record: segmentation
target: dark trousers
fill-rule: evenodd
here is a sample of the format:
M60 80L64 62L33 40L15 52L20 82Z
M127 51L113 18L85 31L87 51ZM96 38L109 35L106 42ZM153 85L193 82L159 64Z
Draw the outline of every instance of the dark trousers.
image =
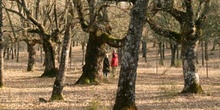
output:
M108 72L105 72L103 73L106 78L108 73Z

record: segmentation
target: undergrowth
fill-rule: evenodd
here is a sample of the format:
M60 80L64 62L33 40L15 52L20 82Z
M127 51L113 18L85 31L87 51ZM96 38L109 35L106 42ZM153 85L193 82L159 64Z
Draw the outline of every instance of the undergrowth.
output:
M108 108L101 105L100 101L96 100L91 100L93 101L89 102L89 104L86 108L86 110L108 110Z
M172 97L177 95L178 93L178 91L176 85L172 84L170 85L165 85L161 87L159 87L160 94L161 94L167 97Z

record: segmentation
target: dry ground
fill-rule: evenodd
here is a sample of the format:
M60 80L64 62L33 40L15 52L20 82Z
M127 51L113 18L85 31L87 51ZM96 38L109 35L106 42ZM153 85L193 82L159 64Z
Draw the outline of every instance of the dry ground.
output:
M46 109L85 110L92 110L96 108L96 110L111 110L114 104L115 96L117 88L117 82L118 78L109 78L110 83L106 84L102 84L95 86L73 86L74 82L78 79L81 74L81 55L80 47L74 47L73 56L74 56L72 66L68 70L67 77L66 81L67 85L64 89L64 93L65 101L57 102L49 102L45 103L39 101L39 98L44 98L48 100L50 98L53 84L55 78L38 78L42 74L43 68L42 64L38 61L36 64L35 71L31 72L26 72L26 66L27 56L24 56L24 53L19 63L11 60L9 61L5 60L5 71L4 75L5 81L5 87L2 89L0 89L0 109ZM209 76L207 79L206 70L202 65L200 60L199 69L199 73L202 86L206 93L198 95L194 94L188 95L177 94L182 90L183 86L183 82L182 69L180 68L169 67L169 53L166 54L166 59L165 66L159 66L157 70L156 68L155 52L154 48L150 48L148 58L148 62L146 63L143 61L144 59L140 57L137 79L136 88L136 103L139 110L187 110L185 109L194 110L220 110L220 75L218 54L218 50L209 53L211 57L209 63Z

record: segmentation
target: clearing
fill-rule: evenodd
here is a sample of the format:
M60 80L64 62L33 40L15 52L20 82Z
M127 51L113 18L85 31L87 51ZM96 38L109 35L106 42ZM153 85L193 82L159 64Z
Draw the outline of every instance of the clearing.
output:
M82 56L81 47L79 46L73 48L73 57L71 67L69 65L66 81L67 85L64 89L64 93L65 101L47 102L40 102L39 98L49 99L51 95L54 78L39 78L43 71L43 65L40 61L39 52L37 54L37 60L34 72L26 72L27 56L26 52L21 53L20 63L18 63L14 60L6 60L4 65L5 71L4 75L5 83L5 87L0 90L0 109L59 109L82 110L111 110L114 104L117 86L118 77L114 78L109 77L110 84L102 84L95 86L76 86L72 84L80 77L82 64L81 62ZM165 66L156 66L158 57L155 57L155 48L149 47L148 54L148 61L146 64L143 58L140 57L136 86L136 103L139 110L187 110L215 110L220 109L220 62L218 57L219 53L217 48L215 51L209 51L210 58L209 63L209 72L207 77L205 66L201 66L201 61L199 61L199 73L202 86L206 93L198 95L194 94L188 95L179 94L183 87L183 82L182 67L169 67L170 63L170 50L166 49L166 55Z

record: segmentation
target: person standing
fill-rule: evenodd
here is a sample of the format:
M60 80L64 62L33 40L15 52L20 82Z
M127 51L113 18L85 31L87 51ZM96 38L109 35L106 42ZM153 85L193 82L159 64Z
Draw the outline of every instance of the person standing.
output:
M118 65L118 53L117 55L116 50L113 50L111 62L112 72L113 77L115 77L116 71L116 69Z
M107 76L110 71L110 65L108 57L108 55L106 53L103 63L103 74L107 79Z

